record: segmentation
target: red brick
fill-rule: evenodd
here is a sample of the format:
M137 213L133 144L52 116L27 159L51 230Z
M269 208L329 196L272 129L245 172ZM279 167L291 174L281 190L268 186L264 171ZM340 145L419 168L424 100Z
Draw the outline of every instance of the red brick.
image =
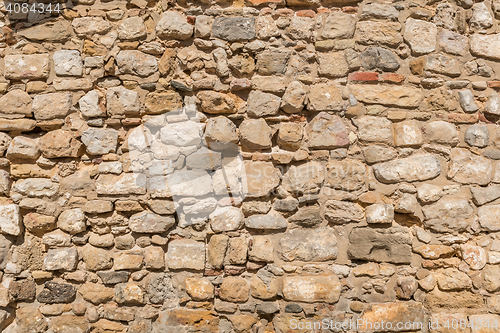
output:
M488 83L488 87L493 88L500 88L500 81L496 80L497 81L489 81Z
M440 119L454 123L465 123L470 124L478 122L479 118L479 117L478 113L469 114L461 113L439 113L435 116L439 119Z
M196 16L187 16L187 22L191 24L195 24L196 18Z
M247 0L250 2L255 6L258 6L263 4L276 3L280 3L284 1L282 0Z
M316 14L313 10L300 10L296 12L296 16L303 17L308 17L313 18L317 15Z
M385 83L392 83L399 84L403 82L405 78L403 75L395 73L383 73L380 78L381 81Z
M378 81L378 73L374 72L353 72L348 75L348 79L351 81L364 82L374 82Z
M318 8L317 11L318 14L324 13L328 13L331 11L327 8Z

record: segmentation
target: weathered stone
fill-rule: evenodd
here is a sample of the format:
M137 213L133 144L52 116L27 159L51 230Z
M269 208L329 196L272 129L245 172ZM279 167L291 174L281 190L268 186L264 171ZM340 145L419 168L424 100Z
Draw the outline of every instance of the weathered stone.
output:
M135 115L139 113L140 109L140 103L138 93L135 91L127 89L122 86L118 86L107 89L106 96L107 112L109 116L118 115Z
M44 269L50 271L62 270L65 271L71 271L75 270L78 263L78 253L76 248L70 248L66 249L49 249L44 259Z
M47 319L43 316L37 307L32 306L20 307L16 312L16 316L15 320L17 325L16 330L13 332L20 333L42 333L47 331L48 327Z
M465 112L474 112L478 110L478 107L475 102L474 97L471 91L469 90L463 90L458 92L459 95L460 105Z
M128 282L130 283L118 284L115 287L115 299L117 303L122 304L129 304L133 305L134 304L139 305L145 303L145 293L141 287L137 284L133 282Z
M286 29L286 33L291 39L298 40L314 40L314 34L315 22L311 17L292 16L288 28Z
M12 191L31 197L51 197L55 195L59 188L59 184L55 183L48 179L38 178L29 178L16 181L12 187Z
M394 183L402 181L412 182L415 181L421 181L436 178L441 172L441 165L438 159L433 155L428 154L424 155L419 155L379 164L373 166L373 171L377 180L378 180L384 183Z
M285 300L295 302L302 302L311 303L316 302L337 303L340 297L341 285L337 275L330 275L304 276L286 276L283 281L283 296Z
M118 176L109 174L101 175L98 178L96 182L96 189L98 194L107 195L117 195L140 194L146 194L146 179L145 175L141 174L133 173L125 173Z
M318 74L324 76L335 78L340 77L347 75L349 69L344 52L333 52L331 53L320 53L318 56L318 64L319 62L318 70Z
M358 127L358 136L362 141L371 142L378 142L391 143L393 139L392 136L392 125L391 121L385 118L369 116L364 116L356 120L356 124Z
M356 28L355 37L356 41L362 44L385 44L391 46L396 46L402 42L402 38L400 34L401 28L401 24L396 22L368 21L362 21L357 23Z
M148 114L159 114L163 113L177 110L181 108L183 104L181 96L176 92L170 91L165 92L157 92L149 93L146 97L145 103L144 104Z
M228 206L230 207L224 207L218 208L209 216L211 228L214 232L218 233L228 231L234 231L240 229L243 225L244 220L244 216L240 209L234 207Z
M239 140L236 125L231 121L227 118L223 116L219 116L214 118L210 118L207 122L205 130L205 139L210 148L215 150L232 147L230 144L236 144Z
M255 117L269 116L277 114L280 106L281 99L273 94L265 93L258 91L254 90L250 92L247 102L247 110L249 115Z
M95 17L89 16L87 17L75 18L72 22L72 26L76 34L89 37L95 34L104 34L108 32L111 28L111 24L100 17Z
M211 237L208 244L207 255L207 264L211 267L215 269L219 269L223 266L224 259L228 244L228 237L224 234L219 234Z
M98 248L92 246L87 244L81 250L81 254L82 258L86 265L86 268L91 271L95 271L111 269L113 265L112 254L108 251L104 249Z
M156 32L159 37L165 39L174 39L185 40L191 37L193 33L193 26L187 22L186 16L180 12L176 11L165 11L161 16L156 26Z
M186 292L190 295L193 300L198 301L203 301L213 299L214 295L214 286L207 279L203 278L188 278L185 280L186 286Z
M49 120L61 118L65 118L70 112L72 104L72 97L71 93L50 93L48 94L36 95L33 101L32 109L34 116L36 120Z
M301 208L293 215L289 217L289 222L297 224L304 227L313 227L320 224L323 220L321 215L319 206L307 206Z
M437 276L437 283L440 289L444 291L457 291L466 289L470 289L472 286L472 282L468 275L453 268L447 268L440 272Z
M63 19L49 22L42 24L37 24L25 29L23 29L17 32L18 35L34 41L53 42L63 42L67 40L71 37L71 27L69 22Z
M425 310L421 303L411 301L409 302L399 302L377 303L371 304L363 311L363 315L359 319L361 324L357 328L362 332L371 331L370 324L379 323L384 319L384 327L391 327L390 331L398 331L400 330L395 328L398 327L398 323L421 323L425 322L426 315Z
M55 217L51 216L43 215L36 213L29 213L25 215L23 221L24 225L30 232L35 233L46 232L55 229L56 225L55 221Z
M50 62L48 54L34 54L30 55L5 55L5 77L8 79L20 80L21 79L41 79L48 78L50 69L49 68L49 64Z
M117 271L120 270L137 270L142 268L143 262L143 255L141 251L136 251L132 250L125 252L120 252L115 254L113 262L113 269Z
M491 34L487 35L479 34L473 34L470 38L470 45L471 53L477 56L479 56L494 59L500 59L500 55L496 51L500 43L500 34Z
M492 185L494 186L484 187L471 187L470 189L473 199L474 202L478 205L482 205L500 198L500 185Z
M324 20L324 22L320 36L323 39L347 38L351 38L353 37L356 25L356 18L354 15L341 12L331 12Z
M229 95L217 92L211 91L201 91L197 94L197 98L201 101L201 107L202 111L211 114L229 114L237 112L235 100Z
M379 262L404 263L410 263L411 259L411 241L410 234L407 228L401 227L394 227L387 229L354 228L349 235L350 244L348 248L348 255L353 259L365 260Z
M367 70L372 70L377 69L385 71L396 71L400 66L396 56L390 51L384 48L376 47L369 47L368 49L359 54L361 61L362 67Z
M285 229L287 226L287 221L281 215L277 214L267 214L265 215L257 214L249 217L245 219L245 227L252 229L257 229L274 230Z
M442 144L455 145L459 142L458 137L458 132L455 125L444 121L434 121L426 124L424 132L425 132L425 136L428 141L437 143Z
M96 273L100 277L104 284L109 284L111 285L119 283L123 283L127 282L130 275L130 273L126 271L100 271ZM91 285L86 289L88 290L80 292L83 295L88 292L92 292L103 285L99 285L99 287L95 287ZM92 301L92 297L88 296L85 300L98 304L105 302L100 300ZM109 299L111 299L114 295L113 289L109 289L110 296ZM84 284L80 289L83 288Z
M460 247L460 251L462 259L469 265L471 269L475 270L479 270L483 268L486 264L488 259L485 250L481 247L469 243L467 244L462 244Z
M459 71L461 66L459 61L452 57L442 54L435 54L427 56L424 68L424 70L440 74L451 76L460 76L461 72Z
M379 145L370 145L363 149L363 154L367 163L371 164L380 162L384 162L393 159L397 156L395 149L390 147Z
M331 115L321 111L306 127L306 131L308 138L309 147L315 149L331 149L348 146L349 140L348 130L342 121L340 117Z
M240 135L241 144L250 149L264 149L271 148L272 144L272 140L271 142L273 132L264 119L260 118L261 119L247 119L243 121L240 125L239 129Z
M30 302L35 299L36 291L36 283L32 280L25 279L21 280L12 281L9 285L9 294L12 299L17 302L27 301Z
M282 184L283 188L287 191L295 195L317 193L320 189L325 177L323 166L317 162L310 162L297 166L293 166L284 174Z
M186 171L179 171L166 177L168 186L173 196L185 196L189 197L198 196L203 196L213 191L212 184L212 180L209 173L203 170L190 170ZM162 189L157 186L151 187L151 179L149 185L150 191L153 189ZM163 188L166 182L162 182ZM161 194L155 197L162 197ZM162 177L155 177L161 179Z
M255 19L252 17L216 17L216 18L212 26L212 35L217 38L218 38L232 42L237 41L250 40L254 38L256 34L255 29Z
M279 128L277 142L280 147L284 149L288 149L295 150L300 148L302 142L303 136L303 128L300 124L292 123L282 123Z
M408 18L405 27L404 38L410 45L413 53L418 54L422 54L429 53L434 51L436 46L437 28L435 24L421 20L414 19L412 18Z
M251 244L248 254L249 260L260 262L274 262L274 248L273 244L271 240L268 236L253 236Z
M93 155L103 155L109 153L114 153L116 149L118 137L118 132L113 129L90 128L82 133L81 141L85 144L87 149L87 153Z
M291 52L286 49L278 49L272 48L262 52L258 54L256 58L257 62L256 64L257 68L259 74L264 75L278 75L283 74L286 72L288 61L290 57Z
M424 258L429 259L434 259L432 260L438 259L444 257L449 257L455 253L455 250L451 247L443 245L424 245L413 249L413 251L419 254Z
M258 161L254 162L246 161L245 164L247 187L246 192L248 197L260 197L269 195L279 184L280 178L278 171L273 165L272 163Z
M310 230L294 229L284 234L284 236L280 241L279 254L282 259L286 261L292 261L296 260L303 261L322 261L333 260L337 258L338 251L337 244L337 239L332 229L327 227L318 228Z
M497 115L500 114L500 99L499 95L495 92L494 92L489 95L487 102L484 105L484 111L487 113L493 114Z
M395 146L403 147L420 146L423 142L423 138L422 131L419 125L416 121L410 121L406 121L394 124L393 126L394 134L393 133L394 138L394 142Z
M255 22L257 37L260 39L267 39L271 37L275 37L280 35L280 32L275 23L274 19L270 16L265 15L267 16L260 16L256 17L256 21Z
M370 104L382 104L382 105L408 108L414 108L419 106L423 98L421 90L416 88L390 85L372 85L361 84L357 85L350 85L350 90L356 99L362 102Z
M32 100L30 96L25 92L19 89L15 89L10 91L4 95L0 99L0 117L5 118L13 119L26 117L30 117L32 112L31 108L32 104Z
M80 98L79 103L79 107L81 112L84 117L92 118L93 117L100 117L105 116L106 110L104 105L103 100L98 91L94 90L90 90L87 94Z
M205 333L215 333L219 332L219 317L212 312L207 310L192 310L179 308L160 312L158 318L154 323L152 333L164 333L176 331L179 331L188 327L193 330Z
M175 240L169 243L167 255L167 264L170 269L184 269L203 270L205 266L205 247L204 243L198 242L191 240L183 239L185 240Z
M81 143L76 139L72 136L71 132L66 131L62 130L55 130L48 133L41 137L38 142L38 146L41 152L43 157L48 158L78 157L80 151Z
M338 111L342 110L343 106L342 96L340 89L338 85L334 83L327 84L318 84L310 86L308 98L308 103L307 108L312 111Z
M225 277L220 287L219 291L219 295L221 299L229 302L242 303L247 301L249 297L250 293L250 284L244 279L240 277L234 277L228 276L230 277Z
M45 282L44 289L37 295L37 300L41 303L53 304L58 303L70 303L74 301L76 296L76 289L73 285L62 283L58 283L51 281Z
M438 40L438 45L442 48L444 52L455 55L459 55L463 56L466 52L468 47L468 38L452 31L443 29L439 32L437 42Z
M56 75L63 76L81 76L83 73L83 62L79 51L75 50L61 50L55 52L53 56L54 68Z
M486 185L492 180L492 165L490 160L484 157L475 155L465 149L455 148L451 150L450 158L451 160L448 171L448 177L459 183L466 184L471 184Z
M324 211L324 218L328 221L334 224L343 224L353 222L360 222L365 216L363 208L359 204L346 201L329 200L325 202Z
M21 234L22 230L22 223L20 213L19 206L15 204L6 204L8 205L2 204L4 205L0 205L0 233L7 234L17 236Z
M118 23L117 28L118 38L121 40L135 40L144 38L147 34L145 25L141 17L130 17L123 20Z
M175 220L173 216L164 216L158 215L152 212L144 211L145 212L138 213L130 217L129 227L133 231L139 233L161 233L167 231L175 224Z
M67 332L82 333L86 333L90 332L91 326L89 322L85 317L73 315L65 314L64 315L56 317L51 320L50 325L51 330L55 333L63 333Z
M468 145L482 148L488 146L489 142L489 134L487 126L483 125L473 125L468 127L465 133L464 138L465 141Z
M69 209L62 212L58 218L57 227L72 234L72 235L77 234L86 230L85 216L83 211L79 207L74 209Z
M124 74L128 74L137 75L142 77L146 77L151 75L158 71L158 67L157 62L155 57L136 50L125 50L120 52L116 55L117 69L116 74L120 75Z
M479 222L482 228L489 231L500 231L500 224L497 217L500 212L500 205L490 205L488 206L483 206L478 208L478 214Z
M475 218L474 211L468 200L463 198L443 198L433 205L425 206L422 209L425 219L424 223L426 227L437 232L447 232L464 231L469 226L470 226Z
M393 205L387 204L374 204L367 207L365 211L366 216L366 220L368 224L391 224L394 219L394 209Z

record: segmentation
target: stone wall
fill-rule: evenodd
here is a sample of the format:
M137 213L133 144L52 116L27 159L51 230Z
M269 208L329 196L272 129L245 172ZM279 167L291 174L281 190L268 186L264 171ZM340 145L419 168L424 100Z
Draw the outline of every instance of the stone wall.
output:
M339 0L208 0L191 2L168 0L74 0L60 3L61 13L7 13L8 3L1 3L2 31L0 51L0 331L8 333L166 332L297 332L292 328L326 318L347 328L313 332L370 332L368 324L355 328L346 324L360 320L393 324L379 331L401 331L395 323L438 321L442 325L463 322L461 332L499 332L493 325L500 317L500 127L496 124L500 114L500 63L500 1L418 1L344 3ZM429 331L442 333L459 331L443 327ZM490 320L490 328L480 329L480 321ZM416 326L403 330L426 332Z

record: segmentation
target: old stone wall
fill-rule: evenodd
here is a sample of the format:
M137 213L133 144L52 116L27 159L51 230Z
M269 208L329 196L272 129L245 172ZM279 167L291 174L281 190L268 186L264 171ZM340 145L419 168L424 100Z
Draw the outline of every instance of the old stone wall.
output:
M368 322L387 324L376 331L453 332L478 333L499 332L500 311L500 128L497 124L500 113L500 1L370 1L345 3L340 0L193 0L73 0L66 2L42 1L41 12L15 12L11 2L1 2L0 82L0 331L8 333L291 332L326 332L368 332ZM344 328L307 329L307 324L325 319ZM49 3L61 11L42 12ZM396 325L422 322L425 327ZM441 327L426 328L429 319Z

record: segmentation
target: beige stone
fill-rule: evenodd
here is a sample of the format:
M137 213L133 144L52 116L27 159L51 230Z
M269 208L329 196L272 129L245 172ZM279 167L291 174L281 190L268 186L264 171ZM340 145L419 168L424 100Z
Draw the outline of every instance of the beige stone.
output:
M288 301L309 303L318 302L335 303L339 300L341 285L337 276L335 275L319 275L315 276L286 276L283 280L283 290L282 290L284 299Z

